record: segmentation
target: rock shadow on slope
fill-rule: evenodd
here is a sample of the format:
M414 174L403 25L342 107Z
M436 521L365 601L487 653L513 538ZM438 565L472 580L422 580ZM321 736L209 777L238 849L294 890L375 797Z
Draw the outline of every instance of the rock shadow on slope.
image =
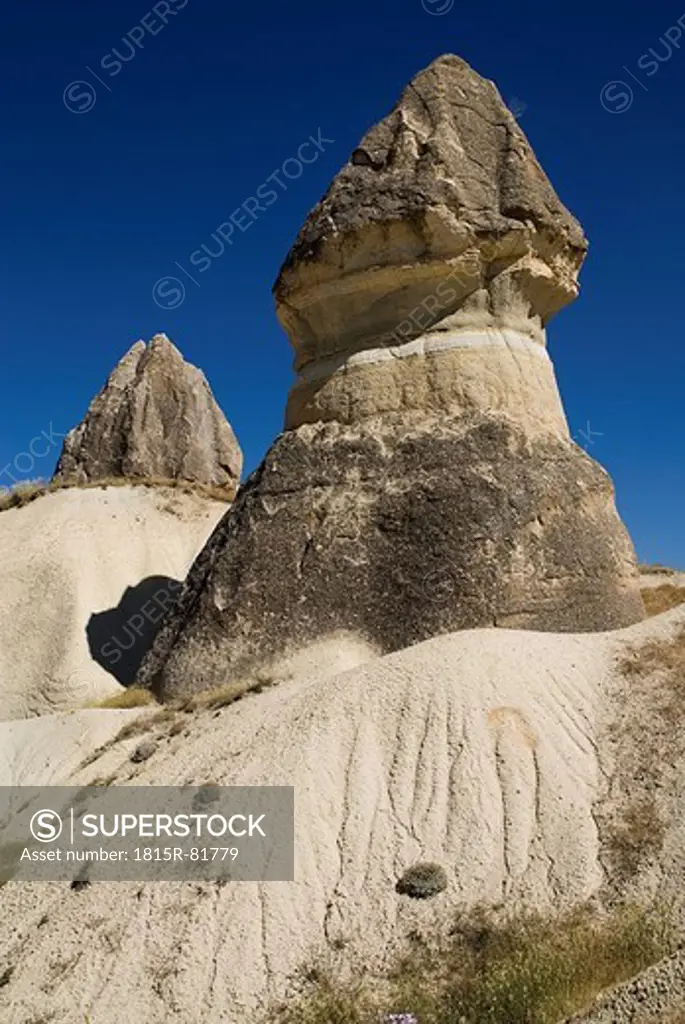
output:
M154 575L143 579L135 586L126 588L117 606L91 615L86 628L89 650L93 659L123 686L131 686L135 680L142 660L151 646L167 610L174 605L184 584L170 576Z

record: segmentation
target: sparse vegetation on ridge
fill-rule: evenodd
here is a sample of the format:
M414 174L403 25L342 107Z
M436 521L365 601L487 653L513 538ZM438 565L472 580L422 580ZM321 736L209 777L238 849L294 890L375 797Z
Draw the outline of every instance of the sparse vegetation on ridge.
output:
M615 822L608 835L612 867L616 880L631 880L637 876L642 865L657 857L661 851L666 834L665 824L659 814L655 798L651 792L645 792L636 796L627 803L620 818Z
M86 709L129 709L154 705L158 704L153 695L149 690L137 687L132 687L121 691L123 692L111 695L99 701L87 703L84 707Z
M17 484L13 487L0 492L0 512L13 508L22 507L39 497L43 494L48 492L50 486L46 481L40 480L26 481Z
M50 481L40 480L23 482L0 494L0 512L24 506L45 495L64 490L81 489L93 489L113 487L131 487L166 488L175 489L187 494L196 494L208 499L229 503L233 499L224 489L196 482L173 479L150 477L109 477L83 483L72 481Z
M259 694L265 689L275 685L275 681L269 678L259 678L254 680L229 683L212 690L200 692L180 701L171 703L169 707L175 707L179 710L189 712L207 710L216 710L230 705L251 694Z
M641 871L657 861L662 852L674 782L669 775L670 766L680 761L685 755L685 738L681 726L685 705L685 625L675 635L649 640L624 652L616 666L626 682L627 690L619 699L618 713L609 733L615 763L611 799L606 807L597 810L602 846L602 861L614 891L620 893L639 876Z
M668 684L668 701L678 703L685 697L685 625L673 638L651 640L628 651L619 663L619 671L629 680L645 679L658 673Z
M257 695L276 682L266 676L248 681L231 683L218 688L174 701L160 706L150 691L140 688L133 688L94 704L88 704L87 708L118 708L122 709L149 708L151 713L143 714L126 723L114 737L91 753L79 766L79 770L83 770L98 760L117 743L148 733L162 726L170 726L166 734L170 738L185 730L188 716L198 713L226 708L249 695Z
M308 969L303 991L297 997L275 1007L267 1015L268 1024L371 1024L396 1020L416 1020L418 1024L553 1024L587 1006L600 992L631 977L670 953L676 944L669 915L625 907L602 919L583 909L552 920L525 913L496 922L484 912L476 912L459 922L448 940L440 944L415 939L410 950L398 959L382 979L360 975L352 981L339 979L332 970Z
M640 563L638 567L639 572L644 575L674 575L677 571L670 567L658 563L653 565L642 563Z
M666 583L655 587L643 588L641 592L647 615L649 617L661 614L685 603L685 587L670 583Z

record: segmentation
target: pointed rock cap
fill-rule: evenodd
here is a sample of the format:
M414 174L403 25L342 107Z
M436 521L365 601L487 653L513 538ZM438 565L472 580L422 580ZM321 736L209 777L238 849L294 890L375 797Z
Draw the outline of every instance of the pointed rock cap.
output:
M283 266L274 289L279 317L296 348L296 370L312 362L374 345L390 343L397 326L433 294L448 273L456 273L455 298L440 309L441 318L452 317L449 327L459 327L459 313L473 325L511 327L541 339L546 320L577 296L577 275L588 247L581 227L557 196L527 140L493 83L482 78L462 58L449 54L437 59L410 82L392 112L366 134L303 226Z
M201 484L224 491L227 498L232 498L238 486L242 465L242 453L230 425L216 402L204 374L186 361L166 335L157 333L147 346L142 340L135 343L115 368L102 391L94 398L83 421L66 436L54 479L63 483L88 483L109 478L175 480Z

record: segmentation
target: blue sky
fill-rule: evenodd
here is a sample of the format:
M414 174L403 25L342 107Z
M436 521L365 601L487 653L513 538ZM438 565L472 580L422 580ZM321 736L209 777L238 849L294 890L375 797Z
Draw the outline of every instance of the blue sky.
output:
M243 447L248 469L254 468L281 425L291 375L289 346L275 319L270 287L301 222L368 127L390 109L408 78L442 52L456 52L500 86L565 203L580 219L591 242L579 301L553 321L550 345L573 434L615 479L620 507L642 559L685 566L684 352L679 302L683 289L685 125L685 0L626 5L612 0L556 5L544 0L478 2L460 0L348 0L343 4L170 0L162 5L132 0L108 4L30 0L3 9L0 69L4 110L0 329L2 341L0 470L32 445L36 454L50 448L40 435L62 433L78 422L114 364L133 342L162 330L205 372ZM285 184L274 201L199 274L190 258L274 171ZM310 135L331 140L295 181L279 171ZM44 456L19 459L13 476L49 476L58 452L54 444ZM185 282L185 301L162 309L153 299L153 286L167 307L178 298L170 275Z

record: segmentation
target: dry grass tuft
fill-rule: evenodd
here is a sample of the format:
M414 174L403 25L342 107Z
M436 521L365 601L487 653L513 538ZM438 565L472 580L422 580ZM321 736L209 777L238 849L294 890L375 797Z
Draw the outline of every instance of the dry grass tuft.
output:
M49 486L47 482L43 480L22 482L7 490L3 489L0 493L0 512L13 508L18 508L28 504L36 498L45 493Z
M642 588L641 593L648 618L659 615L685 603L685 587L667 583L654 587Z
M185 720L181 719L176 719L171 726L168 732L168 737L174 737L184 732L187 728L188 724Z
M88 783L89 787L108 787L113 784L116 780L116 775L112 775L105 777L98 777Z
M583 909L553 920L523 914L496 922L483 912L473 914L458 924L449 939L437 944L416 938L407 953L400 957L382 979L359 974L352 980L341 980L332 970L309 968L301 996L272 1009L267 1019L273 1024L375 1024L395 1013L399 1020L415 1020L423 1024L550 1024L584 1008L602 991L637 974L672 951L675 945L673 929L665 915L648 914L638 909L623 909L601 920Z
M176 718L176 709L169 707L165 707L148 716L145 716L145 720L147 727L152 728L173 722Z
M91 702L84 705L84 708L91 709L130 709L158 704L150 691L142 688L133 687L118 694L113 695L97 702Z
M88 767L100 758L117 744L126 740L149 733L156 727L176 722L177 714L177 709L170 707L160 707L159 711L149 714L144 714L125 724L113 738L90 753L78 766L78 770L82 770ZM113 775L106 784L113 780Z
M265 689L275 684L271 679L259 679L246 682L230 683L216 689L195 694L190 697L178 702L176 706L179 710L187 712L214 710L227 707L249 695L261 693Z
M141 735L149 731L150 727L148 716L142 718L138 718L122 727L116 735L103 749L107 749L115 744L136 736Z
M136 736L149 732L157 726L164 725L175 720L176 716L176 710L170 707L160 709L160 710L154 714L141 716L126 724L117 734L111 742L111 745Z
M126 723L112 739L89 754L79 765L79 771L87 768L120 742L151 732L161 726L170 726L166 734L170 738L184 732L188 723L187 715L207 711L215 711L229 706L249 695L254 695L275 684L274 680L263 677L252 681L229 684L211 691L196 694L191 697L172 702L165 706L159 706L147 690L136 688L89 707L103 708L146 707L158 706L160 710L141 715Z
M650 793L644 793L634 798L623 810L623 814L611 830L611 854L612 870L622 879L631 879L635 877L644 863L657 856L662 849L666 831L665 825L659 814L654 796Z

